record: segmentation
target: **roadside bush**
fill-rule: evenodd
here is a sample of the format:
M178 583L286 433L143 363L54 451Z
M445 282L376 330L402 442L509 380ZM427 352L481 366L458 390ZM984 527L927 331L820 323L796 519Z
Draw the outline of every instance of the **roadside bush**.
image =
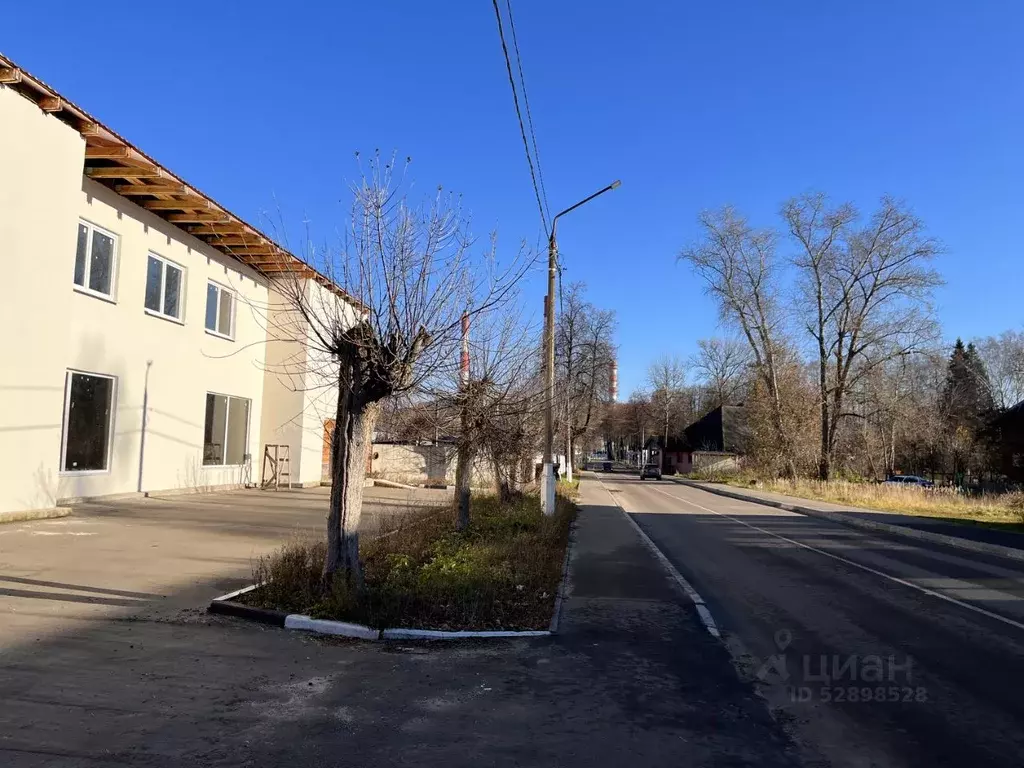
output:
M1005 495L1006 504L1016 518L1018 522L1024 523L1024 491L1016 491Z

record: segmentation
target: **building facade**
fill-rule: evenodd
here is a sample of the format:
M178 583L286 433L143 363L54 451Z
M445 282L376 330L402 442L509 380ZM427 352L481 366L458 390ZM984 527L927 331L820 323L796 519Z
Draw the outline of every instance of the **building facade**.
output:
M0 57L0 250L8 289L0 314L0 514L50 508L71 500L113 495L234 487L260 483L265 445L289 445L293 483L320 482L323 423L334 411L329 361L310 347L306 325L292 308L297 290L322 302L348 302L337 287L244 222L226 211L7 59Z

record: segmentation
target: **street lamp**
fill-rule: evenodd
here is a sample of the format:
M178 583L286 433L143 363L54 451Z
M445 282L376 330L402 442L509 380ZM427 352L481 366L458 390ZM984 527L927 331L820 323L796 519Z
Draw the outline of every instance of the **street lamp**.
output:
M557 254L556 231L558 219L604 193L620 186L621 181L617 180L611 184L562 211L556 214L552 221L549 242L548 283L545 313L545 448L541 481L541 498L543 514L551 516L555 513L554 446L553 408L555 375L554 374L554 295L556 283Z

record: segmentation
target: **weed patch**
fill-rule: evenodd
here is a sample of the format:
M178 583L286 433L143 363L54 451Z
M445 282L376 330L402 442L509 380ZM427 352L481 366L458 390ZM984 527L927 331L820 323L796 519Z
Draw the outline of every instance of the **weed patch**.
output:
M949 488L926 489L918 487L879 483L836 480L825 482L801 478L793 482L782 479L760 479L749 475L729 474L712 476L691 476L696 480L723 483L742 488L754 488L802 498L896 513L947 518L953 521L1024 529L1024 493L968 495Z
M543 517L536 496L523 496L503 505L494 495L472 497L470 527L464 532L454 532L454 514L449 508L428 510L406 516L397 529L361 544L366 587L359 592L349 588L341 577L325 588L320 577L326 545L323 540L294 540L271 555L260 559L254 569L254 579L264 586L244 596L248 604L323 618L362 623L372 627L412 627L445 630L546 629L551 617L575 506L565 493L558 493L555 516Z

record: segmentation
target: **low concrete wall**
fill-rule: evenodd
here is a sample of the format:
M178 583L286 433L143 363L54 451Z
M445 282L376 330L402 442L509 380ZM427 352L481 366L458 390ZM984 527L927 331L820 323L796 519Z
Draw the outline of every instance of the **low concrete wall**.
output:
M455 481L456 461L455 446L447 445L381 444L372 445L370 469L374 476L411 485L431 483L452 485ZM473 487L491 487L494 483L493 470L488 462L478 457L474 464L472 483Z
M739 469L739 459L737 455L731 453L707 451L697 451L692 454L692 464L691 471L713 470L720 471L735 471Z

